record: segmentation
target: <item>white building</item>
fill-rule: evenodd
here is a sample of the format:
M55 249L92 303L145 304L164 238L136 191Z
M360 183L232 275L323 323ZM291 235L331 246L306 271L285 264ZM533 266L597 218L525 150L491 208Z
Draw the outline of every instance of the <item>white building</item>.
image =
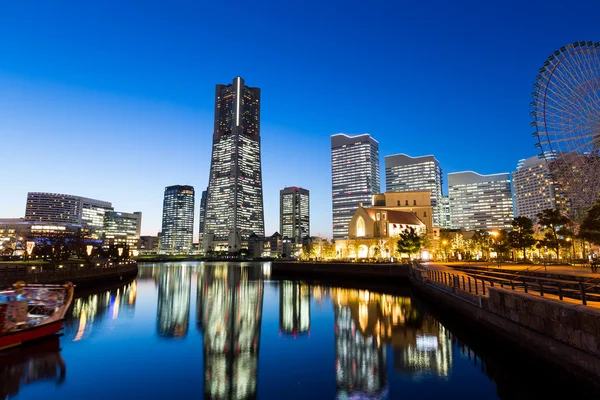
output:
M472 231L476 230L505 229L511 229L514 217L510 173L483 175L470 171L448 174L449 194L452 227Z

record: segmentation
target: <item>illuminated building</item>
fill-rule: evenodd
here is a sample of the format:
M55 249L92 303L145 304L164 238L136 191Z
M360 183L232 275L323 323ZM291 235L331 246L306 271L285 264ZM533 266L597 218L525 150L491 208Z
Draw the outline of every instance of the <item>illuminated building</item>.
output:
M182 337L186 336L188 331L190 304L191 269L187 267L181 267L163 266L159 268L158 285L157 327L159 335L166 337Z
M200 203L199 224L199 234L200 238L202 237L204 230L205 223L206 217L206 208L207 194L207 190L203 191L202 191Z
M245 86L244 81L241 77L236 77L230 85L216 85L215 113L211 163L206 206L206 214L204 234L212 234L211 239L215 242L213 248L240 248L240 241L246 241L252 233L264 237L264 218L261 161L260 128L260 89Z
M205 398L218 399L242 399L255 398L257 391L257 374L263 302L263 283L255 269L241 266L229 267L224 264L205 268L198 276L198 296L197 307L201 308L197 313L203 320L198 322L203 331L204 349L204 382Z
M370 206L372 201L372 195L380 192L380 178L378 142L368 134L353 136L342 134L331 135L332 179L332 201L333 239L342 239L347 237L348 231L348 223L360 205Z
M510 173L504 173L489 175L481 175L471 171L448 173L449 195L452 223L453 228L463 229L468 231L498 229L511 229L514 217Z
M126 245L130 247L130 249L137 249L139 245L141 227L142 213L140 212L129 213L121 212L109 211L105 213L104 222L104 246L106 247L112 245Z
M524 216L535 221L537 214L546 209L564 208L564 205L561 201L561 195L559 185L553 181L552 175L545 160L545 159L535 156L526 159L520 160L517 166L517 170L512 174L513 180L514 199L516 216Z
M280 234L290 239L294 244L301 243L303 238L310 235L309 191L305 189L297 187L287 187L280 191Z
M451 211L449 197L447 196L442 196L441 201L441 215L440 228L452 229L451 215Z
M82 225L82 227L90 230L98 237L102 236L104 225L104 216L107 211L113 211L112 204L109 202L91 199L79 196L53 193L28 192L25 215L25 220L31 221L57 223L78 224Z
M164 196L162 222L161 244L160 245L161 250L169 252L188 252L192 249L193 233L194 209L194 187L185 185L166 186Z
M426 232L436 237L439 232L438 225L434 225L433 219L434 209L431 204L431 196L429 191L408 191L404 192L387 192L373 195L373 205L378 208L399 211L404 211L411 212L421 220L426 225Z
M442 212L441 208L442 188L442 172L438 160L432 155L417 157L411 157L405 154L398 154L385 157L386 188L386 192L430 191L430 204L433 209L433 225L437 227L441 226L442 220L441 216Z
M295 336L310 332L310 291L308 286L297 282L287 281L282 281L280 288L280 305L279 330L285 334Z

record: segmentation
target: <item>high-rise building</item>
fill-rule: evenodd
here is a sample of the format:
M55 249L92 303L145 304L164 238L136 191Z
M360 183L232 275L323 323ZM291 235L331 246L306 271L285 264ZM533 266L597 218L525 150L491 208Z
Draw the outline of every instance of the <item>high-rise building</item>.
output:
M25 217L26 221L46 222L60 224L74 224L81 225L84 229L89 229L94 237L98 238L102 237L104 226L104 221L105 213L113 210L112 203L73 195L53 193L33 192L28 192L27 199Z
M142 216L142 212L127 213L123 212L107 211L104 217L104 245L106 246L123 244L127 245L132 249L137 249L140 245L141 224Z
M449 195L452 223L452 227L468 230L511 229L514 217L510 173L504 173L489 175L483 175L470 171L448 174Z
M380 192L380 179L378 142L368 134L353 136L342 134L331 135L332 179L332 201L333 239L342 239L348 237L348 225L355 212L361 204L366 207L372 205L372 195Z
M517 166L517 170L513 174L513 185L516 216L523 216L535 220L538 213L546 209L564 209L564 204L559 185L553 181L553 178L545 159L535 156L526 159L520 160Z
M199 225L199 234L201 237L204 232L205 223L206 215L207 190L203 191L202 191L200 203Z
M441 227L442 219L441 201L442 193L442 171L438 161L434 156L430 155L418 157L411 157L405 154L397 154L385 157L386 191L387 192L429 191L431 198L431 204L433 211L433 225L437 227Z
M204 233L214 235L215 247L219 244L239 248L238 239L245 240L253 233L264 237L264 219L261 162L260 129L260 88L246 87L241 77L236 77L231 85L216 85L214 130Z
M297 187L287 187L280 191L280 233L295 243L302 243L302 239L306 236L310 236L309 190Z
M162 222L161 250L172 252L188 252L192 249L193 235L194 207L194 187L185 185L175 185L166 187L164 195Z
M440 228L448 229L452 229L451 213L449 197L447 196L442 196L441 201L441 217Z

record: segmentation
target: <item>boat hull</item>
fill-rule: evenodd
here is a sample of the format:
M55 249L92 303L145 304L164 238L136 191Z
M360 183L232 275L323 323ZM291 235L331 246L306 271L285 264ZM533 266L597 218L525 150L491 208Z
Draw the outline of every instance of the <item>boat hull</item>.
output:
M17 331L6 333L0 336L0 351L3 350L19 346L23 344L41 339L48 336L53 335L61 331L63 320L59 320Z

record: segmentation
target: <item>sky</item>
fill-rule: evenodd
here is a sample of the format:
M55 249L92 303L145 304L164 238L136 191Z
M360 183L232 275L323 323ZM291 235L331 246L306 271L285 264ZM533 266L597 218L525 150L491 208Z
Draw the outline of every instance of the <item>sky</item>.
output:
M404 153L413 156L433 154L440 162L446 182L446 173L469 170L484 174L515 171L518 160L536 155L529 116L531 95L538 70L552 52L573 41L600 41L598 22L600 1L300 1L296 2L256 1L39 1L7 0L0 2L0 166L4 175L0 188L0 218L24 217L27 191L65 193L111 201L116 211L143 212L142 234L153 235L160 231L164 187L184 183L197 188L196 219L198 214L200 193L208 184L213 125L215 84L230 84L236 76L242 76L248 86L261 87L261 139L266 235L279 230L279 190L287 186L299 186L311 190L311 235L332 237L330 135L370 133L379 143L381 167L386 155ZM386 177L382 168L382 192Z

